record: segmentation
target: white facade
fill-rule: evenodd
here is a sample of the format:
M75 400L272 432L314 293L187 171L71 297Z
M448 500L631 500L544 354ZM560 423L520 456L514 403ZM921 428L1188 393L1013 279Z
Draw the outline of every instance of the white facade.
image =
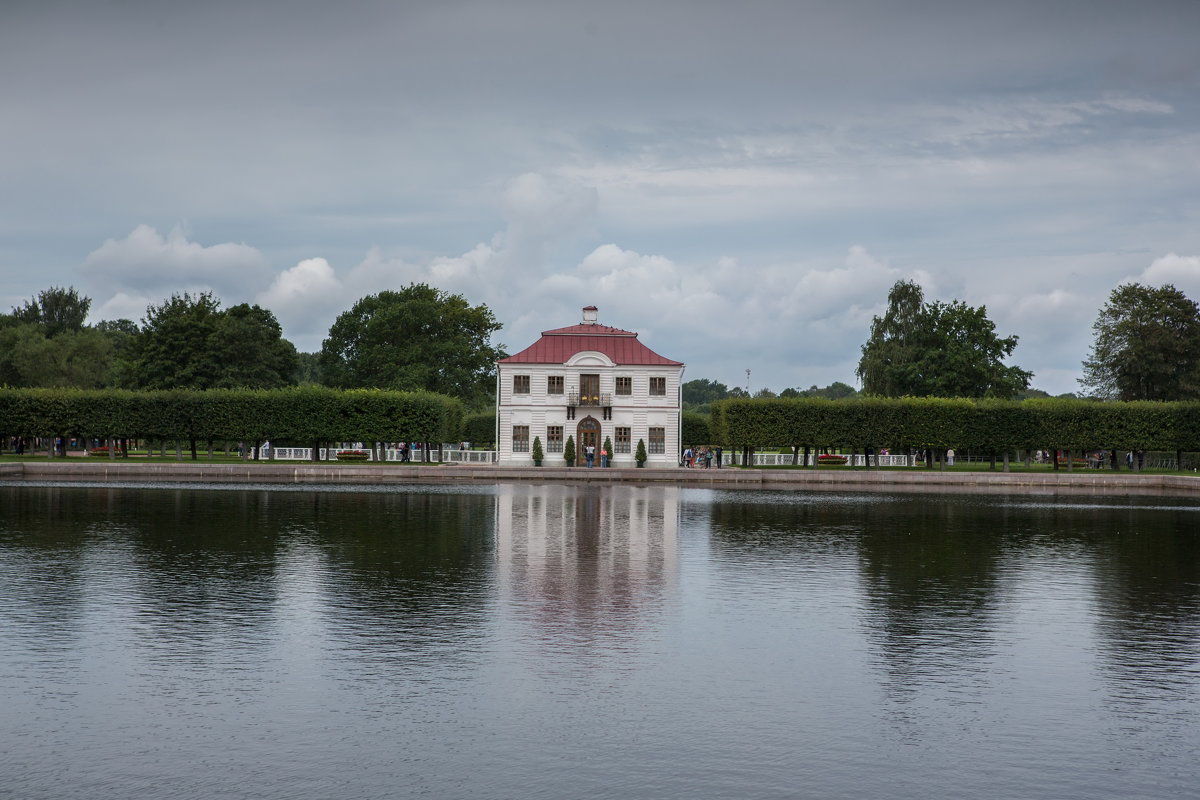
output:
M563 448L568 437L573 437L579 467L584 465L584 444L593 437L596 444L595 466L600 468L600 450L606 439L612 441L611 465L634 467L638 441L645 441L648 466L677 466L680 452L681 383L685 365L661 357L637 341L635 334L595 323L595 308L587 308L583 324L544 333L541 340L525 350L498 363L497 412L497 455L500 464L532 465L533 440L540 437L545 465L563 465Z

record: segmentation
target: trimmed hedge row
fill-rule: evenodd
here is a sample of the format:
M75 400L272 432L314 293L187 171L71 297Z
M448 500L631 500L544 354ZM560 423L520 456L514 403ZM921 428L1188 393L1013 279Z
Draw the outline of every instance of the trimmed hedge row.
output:
M684 410L681 415L681 445L685 447L690 446L705 445L712 441L709 417L697 412Z
M955 449L996 452L1024 449L1200 450L1200 403L1100 402L1061 399L1014 401L925 398L829 400L822 398L724 399L713 404L710 421L714 441L737 448L759 448L771 446L872 447Z
M270 390L149 391L0 388L0 435L50 437L176 439L195 441L234 440L261 442L269 439L310 442L355 441L404 441L437 442L458 440L463 424L463 405L456 399L431 393L366 390L337 390L319 387Z
M489 447L494 446L496 437L496 412L487 412L468 414L464 420L461 439L470 442L473 447Z

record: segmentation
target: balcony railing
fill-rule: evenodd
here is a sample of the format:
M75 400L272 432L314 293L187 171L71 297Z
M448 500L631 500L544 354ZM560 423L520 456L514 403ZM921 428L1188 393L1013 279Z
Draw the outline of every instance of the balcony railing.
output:
M613 406L611 393L588 394L581 394L578 390L572 389L567 392L567 405L575 407L593 407L610 408Z

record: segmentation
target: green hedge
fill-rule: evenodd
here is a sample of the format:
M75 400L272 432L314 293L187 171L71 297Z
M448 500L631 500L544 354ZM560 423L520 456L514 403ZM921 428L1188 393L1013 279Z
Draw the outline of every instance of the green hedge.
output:
M496 412L479 413L469 414L464 418L462 439L471 443L472 447L491 447L495 445L496 431Z
M708 445L712 441L709 418L702 414L692 411L684 410L681 416L681 446L686 447Z
M48 389L0 389L0 435L9 436L164 439L264 441L270 439L310 442L355 441L404 441L437 442L459 440L463 425L463 406L457 399L435 394L371 390L337 390L320 387L267 390L151 391Z
M1085 450L1090 449L1200 451L1200 403L1100 402L1061 399L1016 401L925 398L828 400L823 398L724 399L713 404L710 421L713 443L735 448L799 447L961 449L982 452L1002 452L1015 449Z

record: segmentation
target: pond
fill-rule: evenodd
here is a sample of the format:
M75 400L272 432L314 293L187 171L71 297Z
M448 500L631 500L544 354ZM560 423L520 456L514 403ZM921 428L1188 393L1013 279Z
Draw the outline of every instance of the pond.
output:
M0 796L30 800L76 798L726 798L1192 798L1200 784L1200 504L1189 498L720 491L670 487L528 485L361 488L35 485L0 484Z

